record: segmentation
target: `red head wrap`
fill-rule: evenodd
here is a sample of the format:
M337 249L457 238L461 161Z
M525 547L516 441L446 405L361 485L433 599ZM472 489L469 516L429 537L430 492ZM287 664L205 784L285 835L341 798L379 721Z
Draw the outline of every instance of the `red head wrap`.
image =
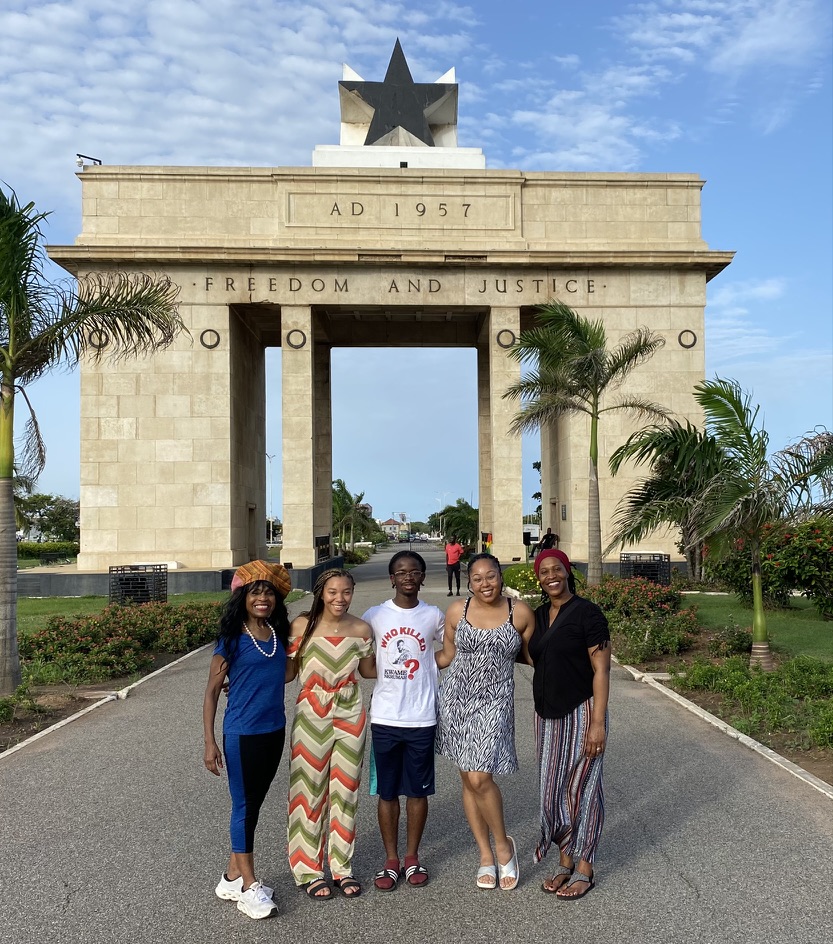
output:
M260 581L268 582L274 586L278 594L284 599L291 590L291 580L288 572L280 563L260 560L255 560L243 565L236 570L231 583L231 590L233 591L243 586Z
M536 557L534 563L534 571L537 578L540 566L545 559L555 557L562 563L565 568L568 575L571 573L571 564L567 555L562 551L558 549L544 549Z

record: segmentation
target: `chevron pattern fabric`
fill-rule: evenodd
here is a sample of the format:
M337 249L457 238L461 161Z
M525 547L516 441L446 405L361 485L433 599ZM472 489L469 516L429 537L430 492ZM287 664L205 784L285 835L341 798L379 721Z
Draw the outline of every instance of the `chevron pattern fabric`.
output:
M292 727L288 819L288 846L290 866L297 886L324 876L324 845L328 837L328 862L333 879L351 876L358 796L366 735L366 716L355 674L359 660L372 655L373 649L370 639L343 636L313 637L306 644L299 669L301 684ZM296 657L300 637L290 640L288 657Z

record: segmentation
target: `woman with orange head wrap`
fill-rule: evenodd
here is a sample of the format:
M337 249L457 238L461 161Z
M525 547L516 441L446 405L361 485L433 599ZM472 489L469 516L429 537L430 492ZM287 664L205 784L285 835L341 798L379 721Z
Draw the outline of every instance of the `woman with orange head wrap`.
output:
M231 584L232 594L221 617L218 641L213 656L203 704L204 740L204 766L218 777L225 763L232 802L231 825L231 853L227 868L215 890L218 897L237 902L237 909L252 919L264 919L276 913L272 889L256 880L253 859L254 834L261 806L275 776L283 750L285 734L284 689L288 671L286 652L290 625L284 601L291 587L288 571L277 562L253 561L237 569ZM217 745L214 730L217 705L227 679L228 699L223 721L223 753Z

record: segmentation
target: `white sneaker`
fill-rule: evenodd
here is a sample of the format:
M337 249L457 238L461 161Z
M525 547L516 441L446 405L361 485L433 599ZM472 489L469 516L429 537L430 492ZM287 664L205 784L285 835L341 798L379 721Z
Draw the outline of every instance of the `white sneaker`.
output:
M224 900L238 901L241 897L243 893L243 878L240 876L234 880L227 879L224 873L215 889L215 894L220 898ZM269 899L273 897L274 890L266 885L262 885L263 890Z
M258 882L254 882L249 888L242 893L237 903L237 909L252 919L258 919L269 918L277 913L277 908L273 900L266 893L266 889Z

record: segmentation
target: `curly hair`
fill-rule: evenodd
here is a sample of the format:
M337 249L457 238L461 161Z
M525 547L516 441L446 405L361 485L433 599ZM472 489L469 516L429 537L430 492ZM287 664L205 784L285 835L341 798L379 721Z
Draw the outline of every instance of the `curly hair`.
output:
M298 647L297 655L299 659L302 652L318 623L324 610L323 591L326 584L330 579L344 577L348 578L353 586L355 586L355 579L348 570L341 568L332 568L322 572L317 579L313 588L313 598L310 610L300 615L307 618L308 622Z
M288 647L289 629L288 615L283 597L274 585L267 581L258 581L240 587L233 591L221 614L218 636L218 643L226 640L226 650L229 655L229 663L236 656L238 645L248 617L246 606L246 598L249 592L260 592L267 587L275 593L275 606L269 621L274 627L276 635L284 649Z

